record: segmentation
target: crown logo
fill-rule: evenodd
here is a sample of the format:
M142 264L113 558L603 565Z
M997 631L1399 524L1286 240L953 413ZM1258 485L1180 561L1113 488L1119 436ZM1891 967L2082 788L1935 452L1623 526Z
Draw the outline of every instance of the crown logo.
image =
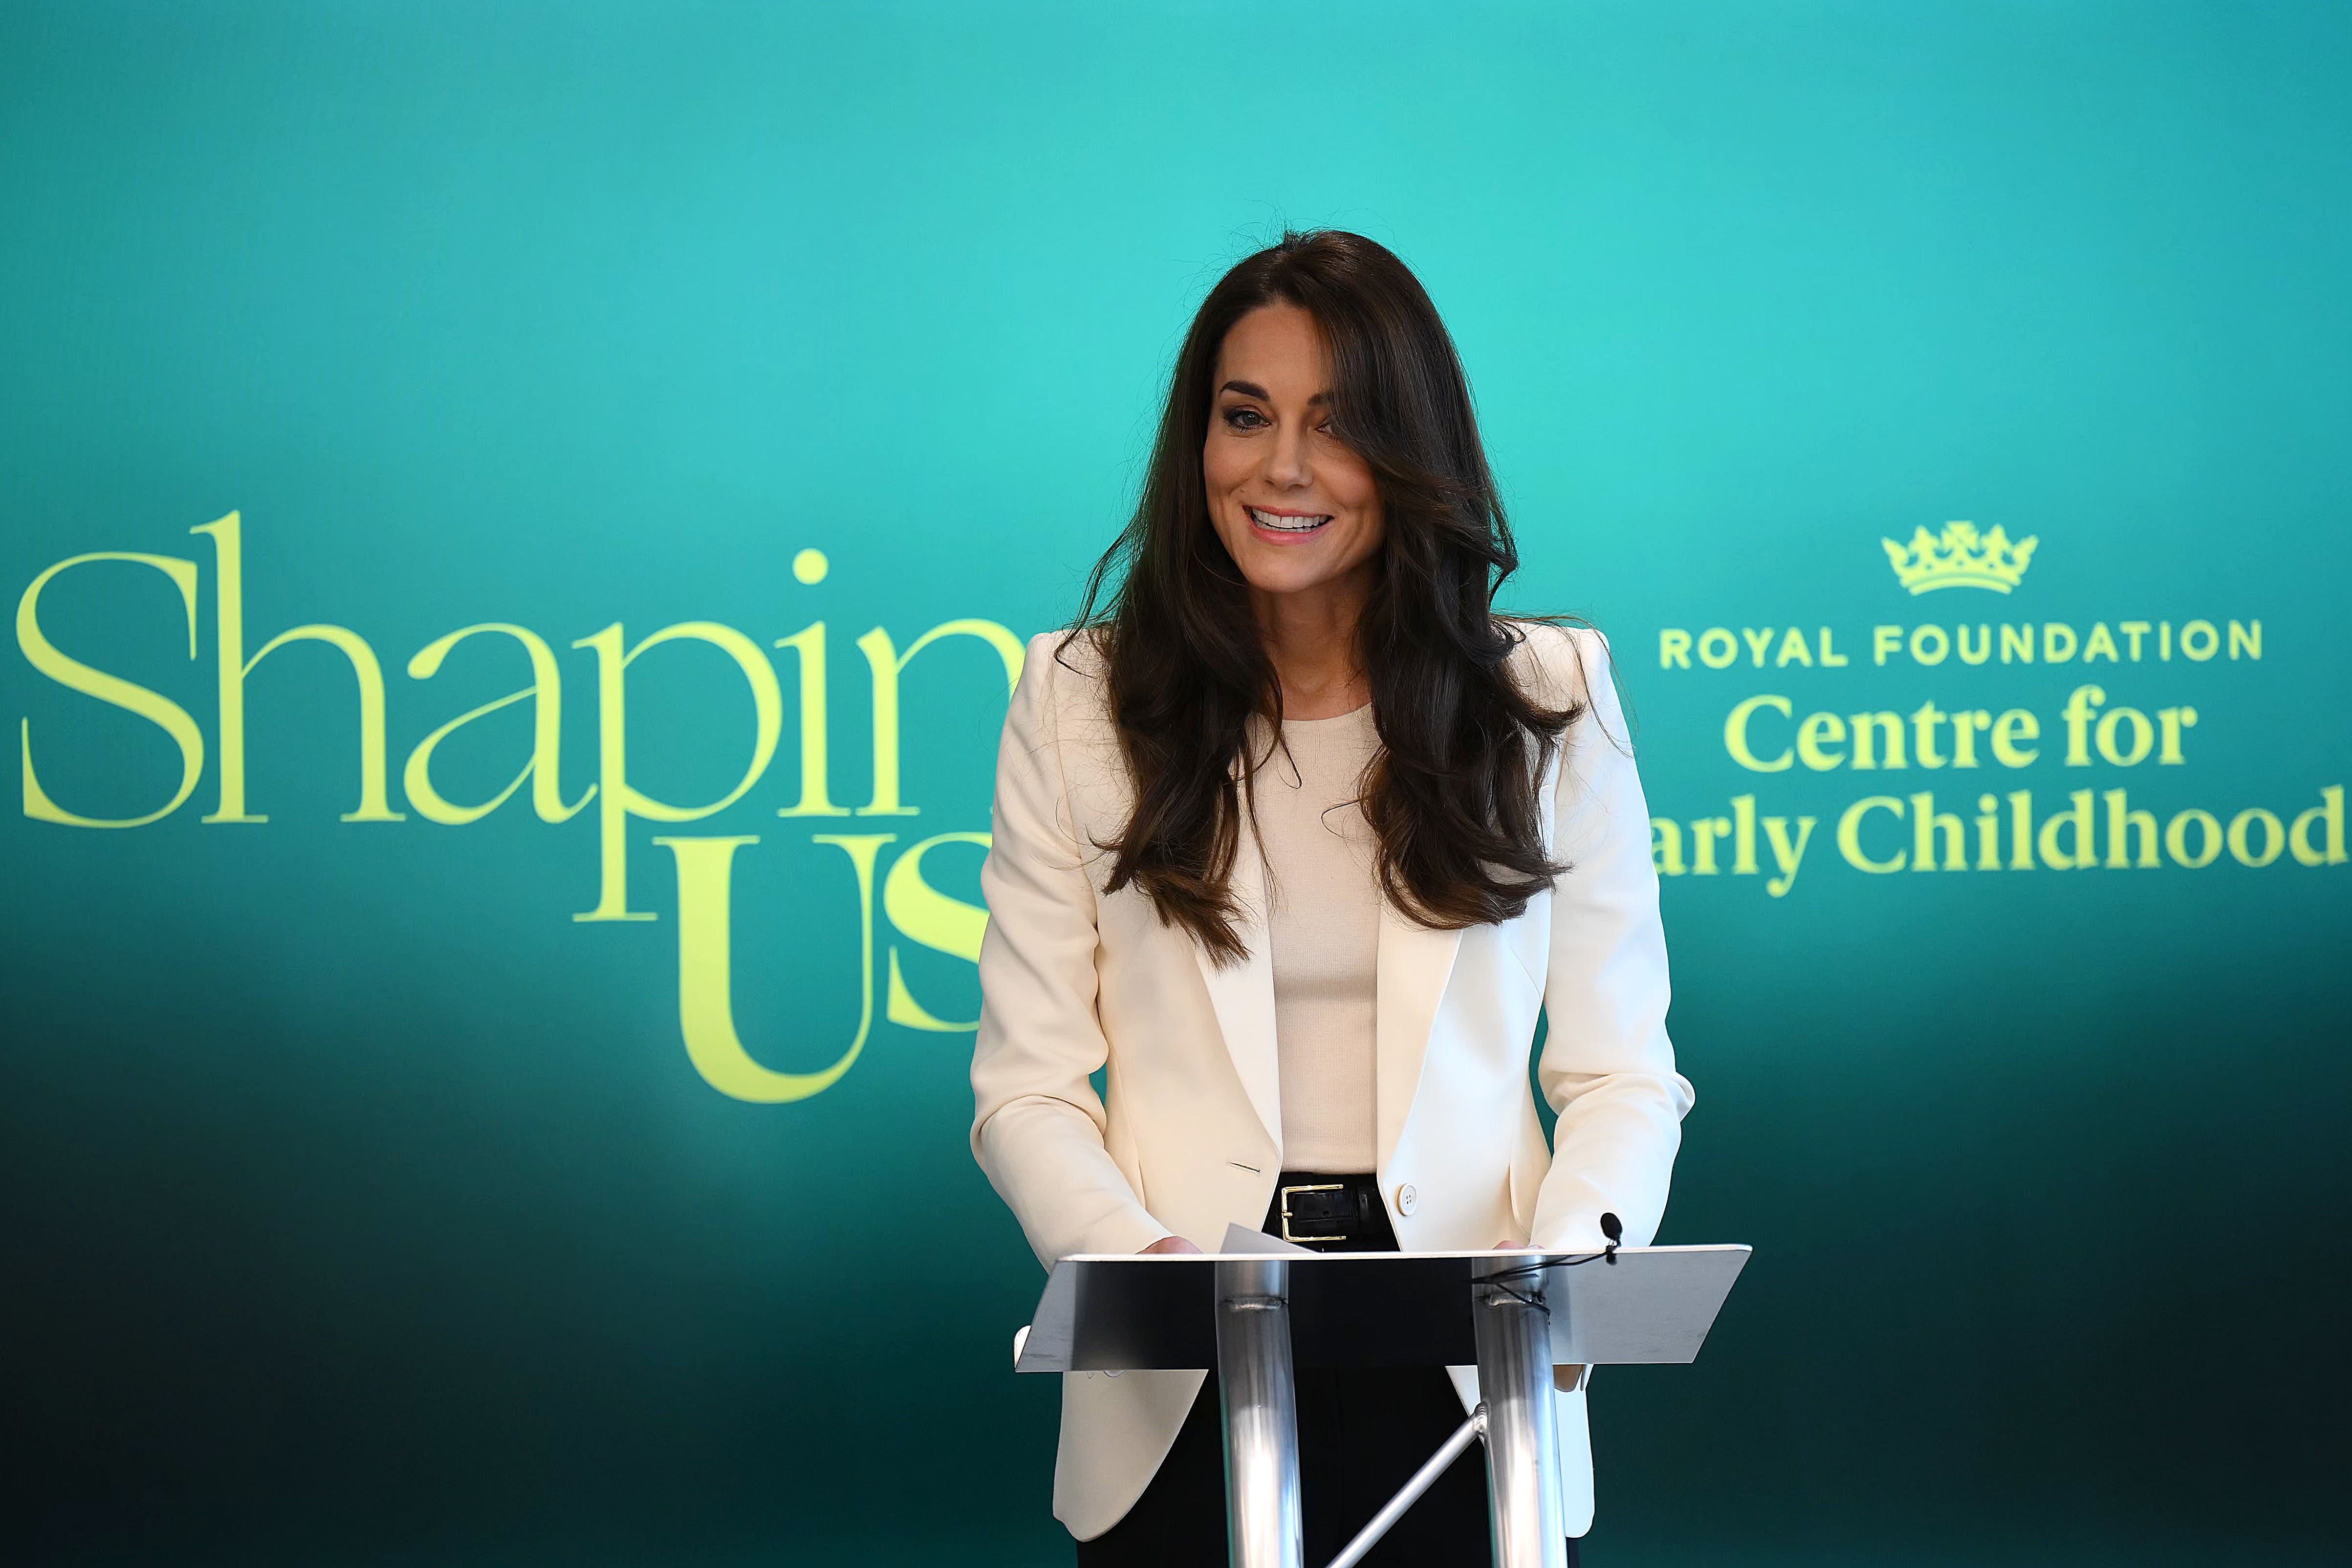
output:
M1944 526L1939 538L1918 527L1908 548L1882 537L1882 544L1901 584L1915 595L1944 588L1978 587L2006 595L2022 580L2039 540L2032 536L2012 544L1998 524L1981 537L1971 521L1950 521Z

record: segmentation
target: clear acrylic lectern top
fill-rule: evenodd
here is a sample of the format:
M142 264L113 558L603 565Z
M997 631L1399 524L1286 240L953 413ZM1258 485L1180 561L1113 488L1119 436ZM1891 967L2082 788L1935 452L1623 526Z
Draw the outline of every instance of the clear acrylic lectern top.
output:
M1746 1245L1621 1248L1611 1264L1597 1255L1514 1251L1315 1254L1287 1252L1290 1333L1297 1363L1311 1365L1465 1365L1475 1363L1470 1305L1473 1285L1501 1263L1526 1268L1549 1304L1551 1359L1555 1364L1687 1363L1693 1360L1751 1250ZM1220 1255L1080 1255L1062 1259L1050 1277L1016 1366L1022 1373L1209 1368L1217 1365L1215 1307Z

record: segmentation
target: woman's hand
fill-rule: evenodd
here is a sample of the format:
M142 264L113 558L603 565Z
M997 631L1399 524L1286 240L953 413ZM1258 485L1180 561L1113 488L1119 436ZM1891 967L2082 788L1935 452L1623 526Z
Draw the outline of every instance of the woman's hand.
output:
M1181 1236L1172 1235L1161 1238L1141 1249L1139 1255L1202 1255L1202 1249Z

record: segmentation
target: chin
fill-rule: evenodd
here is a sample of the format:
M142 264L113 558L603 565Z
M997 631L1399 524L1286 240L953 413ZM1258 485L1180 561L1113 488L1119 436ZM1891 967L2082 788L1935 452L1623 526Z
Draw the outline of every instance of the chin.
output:
M1243 575L1251 587L1264 593L1277 594L1294 593L1311 589L1329 580L1336 574L1320 568L1319 563L1282 559L1270 563L1265 562L1262 556L1244 565ZM1290 552L1281 552L1286 557Z

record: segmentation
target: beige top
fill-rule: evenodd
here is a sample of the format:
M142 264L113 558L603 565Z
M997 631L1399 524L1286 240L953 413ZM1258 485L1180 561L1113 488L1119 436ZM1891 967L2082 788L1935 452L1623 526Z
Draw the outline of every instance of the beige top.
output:
M1370 1173L1376 1168L1375 989L1381 900L1374 872L1373 838L1357 804L1363 772L1379 747L1370 704L1336 718L1284 722L1287 755L1279 749L1258 769L1254 805L1272 895L1268 926L1278 1062L1284 1165L1288 1170L1341 1173Z

